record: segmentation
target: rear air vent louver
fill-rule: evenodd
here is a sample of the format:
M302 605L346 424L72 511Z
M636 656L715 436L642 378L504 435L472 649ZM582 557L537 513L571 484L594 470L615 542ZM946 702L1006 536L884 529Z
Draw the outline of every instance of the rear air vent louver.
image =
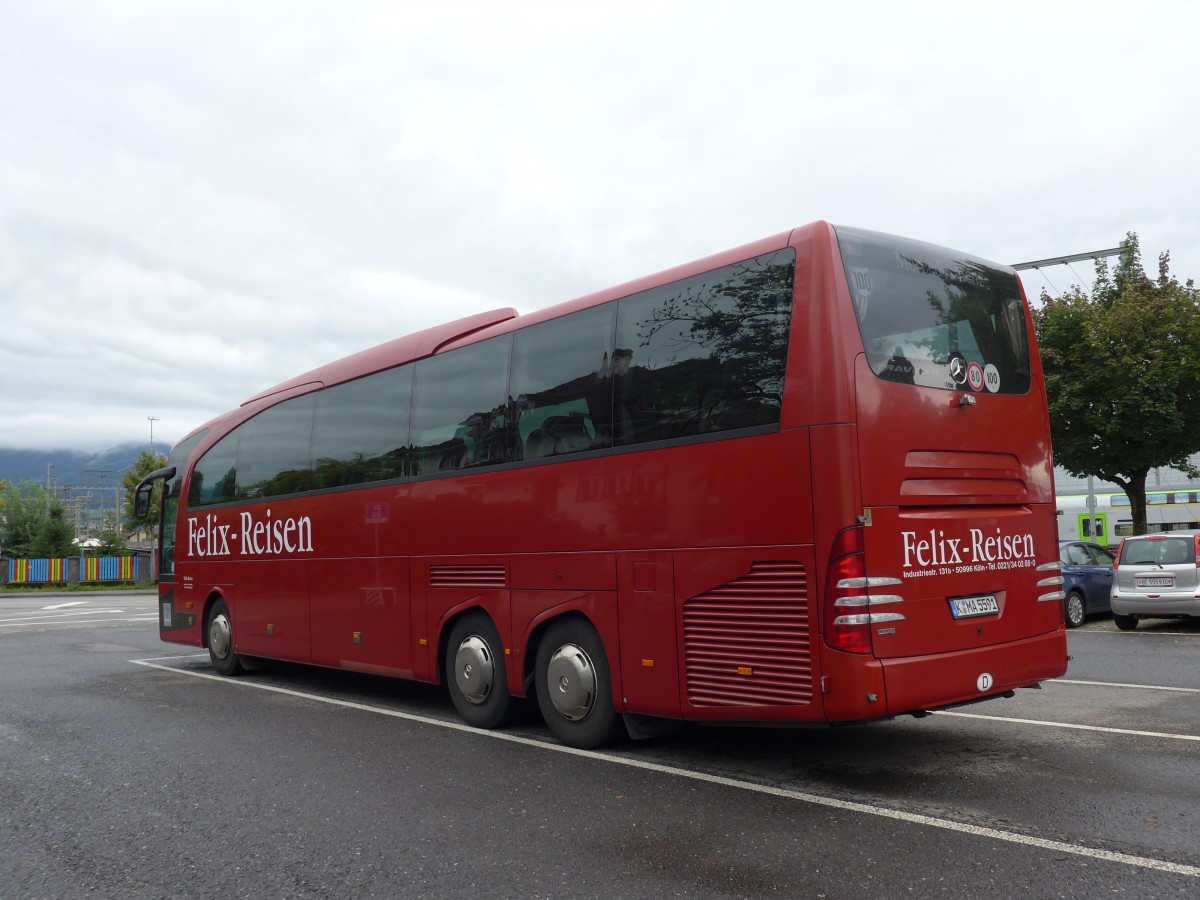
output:
M431 565L429 569L429 587L434 588L506 588L506 569L503 563L495 564L459 565Z
M1023 468L1018 457L1009 453L956 450L914 450L906 454L900 493L901 505L956 505L1011 504L1026 502L1030 495Z
M754 562L749 574L685 601L683 609L685 670L688 701L695 707L771 706L809 704L812 698L812 662L806 574L803 566L795 562Z

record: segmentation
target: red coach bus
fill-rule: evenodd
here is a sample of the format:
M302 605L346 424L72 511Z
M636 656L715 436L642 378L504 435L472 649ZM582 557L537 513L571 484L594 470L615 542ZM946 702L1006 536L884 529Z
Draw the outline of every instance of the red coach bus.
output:
M142 505L162 480L160 629L163 640L207 648L217 672L234 675L247 657L284 660L446 684L460 715L473 726L498 727L535 699L553 735L576 747L599 746L625 725L634 736L655 733L668 720L737 723L846 723L912 714L1004 695L1066 672L1048 415L1030 317L1014 270L937 246L819 222L641 280L530 314L501 309L413 334L322 367L265 391L188 435L138 488Z

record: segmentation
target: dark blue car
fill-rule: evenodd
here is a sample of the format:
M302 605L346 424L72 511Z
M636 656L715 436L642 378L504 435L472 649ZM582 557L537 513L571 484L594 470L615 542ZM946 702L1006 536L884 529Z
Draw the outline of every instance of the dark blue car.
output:
M1114 554L1106 548L1091 542L1079 541L1060 541L1060 558L1062 565L1063 584L1066 623L1069 628L1075 628L1082 624L1087 616L1096 613L1111 611L1110 602L1112 587Z

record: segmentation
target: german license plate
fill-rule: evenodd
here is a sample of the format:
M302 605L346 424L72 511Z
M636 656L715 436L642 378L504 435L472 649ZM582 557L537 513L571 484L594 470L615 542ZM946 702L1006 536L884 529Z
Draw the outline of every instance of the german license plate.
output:
M1140 588L1149 588L1153 587L1166 588L1173 587L1174 580L1172 576L1151 576L1147 577L1136 577L1136 586Z
M998 615L999 611L997 597L993 594L965 597L949 599L952 616L956 619L993 615Z

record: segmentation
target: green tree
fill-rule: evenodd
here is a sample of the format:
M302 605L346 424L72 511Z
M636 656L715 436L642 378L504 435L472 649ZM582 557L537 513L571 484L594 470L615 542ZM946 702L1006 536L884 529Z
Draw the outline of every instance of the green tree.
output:
M123 477L123 485L125 492L125 500L123 506L123 520L128 533L140 528L148 530L152 534L157 533L162 485L161 481L154 486L149 512L146 517L140 519L135 516L134 511L135 488L146 475L165 466L168 462L166 457L151 451L142 450L133 466Z
M0 552L11 558L28 558L33 555L32 549L36 536L42 529L48 514L49 504L45 490L35 482L30 482L7 484L0 496Z
M113 556L126 555L128 550L123 531L116 519L114 514L110 513L103 524L97 529L95 536L101 545L89 555L102 556Z
M1106 261L1099 261L1091 297L1076 286L1056 299L1042 291L1042 306L1033 313L1045 375L1055 462L1077 477L1095 476L1119 485L1130 499L1134 533L1146 533L1145 483L1151 468L1172 467L1200 477L1187 458L1200 451L1200 293L1190 279L1183 285L1169 272L1169 253L1160 254L1158 279L1148 279L1142 267L1138 236L1130 232L1125 250L1112 272Z
M52 500L46 514L33 536L29 549L29 558L52 558L76 555L78 551L74 543L75 534L74 525L69 519L63 506L56 500Z

